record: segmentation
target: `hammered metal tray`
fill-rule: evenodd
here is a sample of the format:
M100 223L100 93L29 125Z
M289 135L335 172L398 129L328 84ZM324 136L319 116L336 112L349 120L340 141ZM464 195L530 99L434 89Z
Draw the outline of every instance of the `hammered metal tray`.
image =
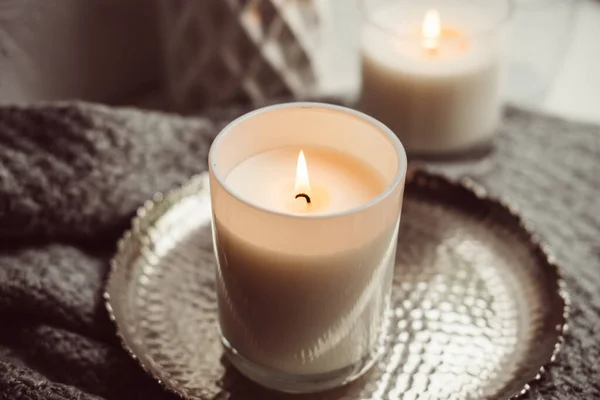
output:
M530 383L540 378L559 350L566 325L568 306L563 283L552 258L514 211L505 204L488 196L482 188L468 180L454 182L419 171L411 174L405 192L392 299L391 330L386 340L384 356L372 370L356 382L332 391L309 395L285 395L264 389L242 377L223 357L219 339L214 278L214 261L210 221L211 213L206 174L197 176L184 186L165 195L158 194L139 209L131 230L124 235L113 260L105 295L108 310L124 346L143 368L166 388L187 399L445 399L508 399L527 393Z

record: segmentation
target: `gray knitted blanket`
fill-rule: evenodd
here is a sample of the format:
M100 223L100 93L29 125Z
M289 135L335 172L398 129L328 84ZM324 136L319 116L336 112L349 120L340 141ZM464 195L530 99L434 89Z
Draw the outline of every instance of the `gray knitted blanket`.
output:
M127 227L134 209L155 192L175 187L191 175L205 169L208 146L221 125L241 110L192 119L125 109L116 110L96 105L74 103L0 109L0 399L172 399L121 349L100 298L109 261L120 233ZM600 127L575 123L509 108L494 151L485 160L432 167L452 176L467 174L517 206L558 257L572 298L572 315L564 349L545 377L526 397L538 399L600 399Z

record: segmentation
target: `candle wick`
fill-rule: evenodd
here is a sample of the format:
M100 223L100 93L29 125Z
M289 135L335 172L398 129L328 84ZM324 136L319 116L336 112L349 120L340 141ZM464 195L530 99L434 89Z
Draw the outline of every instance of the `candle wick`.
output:
M304 198L306 200L307 204L309 204L311 203L311 199L310 198L307 194L303 193L300 193L295 196L295 199L298 199L300 197Z

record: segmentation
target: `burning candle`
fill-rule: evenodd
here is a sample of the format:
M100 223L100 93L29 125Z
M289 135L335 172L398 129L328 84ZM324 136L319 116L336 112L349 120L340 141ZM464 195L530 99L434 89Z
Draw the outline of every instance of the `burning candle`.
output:
M374 362L378 340L383 331L385 310L388 304L406 164L405 154L397 138L379 122L361 113L340 107L311 103L292 103L262 109L242 117L225 128L215 140L209 155L215 248L218 260L217 283L221 334L228 357L243 374L265 386L291 392L308 392L332 387L356 378Z
M384 190L386 184L380 175L366 164L342 152L330 148L306 147L299 148L292 146L272 150L253 156L242 162L229 173L225 181L234 193L251 203L275 211L299 215L317 215L345 211L369 202ZM310 168L312 179L309 179L309 170L304 151L310 160ZM256 179L259 175L262 179Z
M489 142L499 121L501 104L499 94L501 62L499 26L508 16L510 2L495 2L482 0L473 2L441 2L434 8L424 8L420 3L400 1L379 1L368 9L368 20L364 27L362 37L362 89L359 108L384 122L399 136L409 153L429 155L460 151Z

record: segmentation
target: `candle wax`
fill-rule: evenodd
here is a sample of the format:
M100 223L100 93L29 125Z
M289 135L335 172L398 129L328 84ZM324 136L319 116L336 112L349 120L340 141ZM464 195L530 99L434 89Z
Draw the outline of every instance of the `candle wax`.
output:
M274 211L302 215L310 215L342 212L365 204L379 195L385 188L385 181L373 168L357 159L340 151L322 147L286 147L258 154L243 161L228 174L225 181L235 195L254 205ZM310 184L310 188L302 188L301 192L295 188L296 170L297 161L300 150L304 151L307 162ZM294 198L299 193L307 194L311 200L310 204L302 197Z

